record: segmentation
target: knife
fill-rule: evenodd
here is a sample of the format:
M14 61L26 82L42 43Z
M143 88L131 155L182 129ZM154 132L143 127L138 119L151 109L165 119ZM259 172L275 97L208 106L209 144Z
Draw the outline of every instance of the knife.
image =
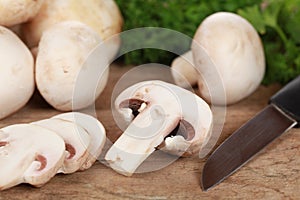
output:
M298 76L274 95L271 98L268 105L260 112L242 126L224 141L210 156L204 166L202 173L202 189L206 191L221 182L244 165L255 155L261 150L282 134L299 123L300 121L300 76Z

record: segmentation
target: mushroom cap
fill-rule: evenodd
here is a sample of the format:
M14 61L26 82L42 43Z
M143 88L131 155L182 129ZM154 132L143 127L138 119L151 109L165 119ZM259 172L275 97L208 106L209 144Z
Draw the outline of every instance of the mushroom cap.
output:
M194 134L191 136L186 135L186 138L181 135L181 131L188 131L186 130L180 130L180 126L176 136L167 137L165 138L164 147L162 147L162 150L175 155L182 156L191 156L197 154L199 154L204 147L210 139L212 135L212 126L213 118L211 110L208 104L202 99L195 94L187 90L180 88L176 85L168 84L169 87L173 89L173 90L180 99L180 103L182 107L181 121L184 121L178 125L185 127L185 129L190 128L194 128Z
M205 142L209 139L212 121L212 114L209 107L200 97L180 87L161 81L145 81L134 85L123 91L117 98L115 102L115 106L117 110L124 118L128 126L125 131L113 145L106 154L105 158L113 169L122 174L130 176L143 161L160 145L164 142L162 150L180 156L184 154L191 155L199 152ZM168 136L176 127L181 121L185 127L187 123L189 129L187 135L183 135Z
M75 112L68 112L70 113L65 113L53 116L53 118L61 119L75 123L77 126L81 126L84 130L86 130L89 135L91 139L90 144L88 148L88 151L89 155L86 160L83 164L80 169L83 170L90 168L93 164L99 157L101 153L105 143L106 139L106 132L104 127L100 121L93 117L89 115L83 113Z
M12 32L8 29L0 26L0 58L1 62L0 73L0 89L1 93L0 104L0 119L1 119L15 112L25 105L28 101L32 95L35 87L34 78L34 63L33 58L29 50L17 36Z
M45 0L15 0L11 1L9 0L0 0L0 25L9 26L11 26L29 21L31 19L35 16L36 16L42 5L44 1Z
M105 65L101 66L93 59L86 63L86 60L94 48L99 44L101 40L97 33L86 25L76 21L66 21L57 24L45 31L39 45L38 55L36 61L36 80L38 89L45 100L55 108L64 111L69 111L73 109L79 109L84 108L94 103L95 98L97 98L103 90L107 82L109 70ZM88 88L89 78L93 76L94 70L102 71L101 80L97 83L89 86L94 88L98 83L98 87L92 91ZM80 73L87 75L86 79L80 82L81 94L74 99L74 90L77 83L77 79ZM75 100L76 104L72 104Z
M91 140L90 135L81 127L76 125L75 123L59 119L51 118L50 119L40 120L42 121L33 122L32 124L46 128L54 132L60 136L64 140L66 148L67 154L64 163L59 171L59 172L67 174L72 173L78 171L81 167L86 161L89 155L88 148L90 146Z
M30 124L19 124L6 127L0 130L0 164L1 168L0 173L0 190L9 188L21 183L28 183L37 186L41 186L51 179L62 165L65 157L65 143L57 134L47 129Z
M103 40L104 40L113 35L121 32L123 23L122 17L118 7L114 1L115 0L87 0L83 1L73 0L45 0L45 1L40 11L36 17L31 21L23 25L23 32L26 42L30 48L38 45L40 39L44 31L53 25L60 22L70 20L74 20L79 21L86 24L99 34ZM118 39L117 43L121 42Z
M262 80L265 72L265 61L264 52L261 40L258 34L252 25L246 20L240 16L232 13L224 12L218 12L207 17L200 25L194 37L192 48L195 66L202 75L203 79L199 79L198 83L202 97L209 101L210 101L210 95L215 99L216 104L224 105L234 103L246 97L254 91L258 87ZM225 90L226 98L219 97L218 94L210 94L210 88L209 89L204 81L210 79L220 79L221 77ZM215 67L219 74L219 77L216 72L215 75L206 75Z
M192 86L196 85L198 80L198 73L193 63L193 55L192 51L189 51L180 56L175 59L174 60L171 65L171 70L172 74L175 84L184 88L189 88Z

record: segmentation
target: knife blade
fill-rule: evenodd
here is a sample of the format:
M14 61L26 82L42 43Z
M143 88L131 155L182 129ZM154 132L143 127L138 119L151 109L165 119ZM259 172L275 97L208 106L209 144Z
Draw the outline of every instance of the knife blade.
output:
M244 165L259 152L265 147L282 134L299 123L300 119L300 76L299 76L290 82L274 95L270 99L268 106L243 125L230 136L210 155L205 164L202 173L202 189L206 191L221 182Z

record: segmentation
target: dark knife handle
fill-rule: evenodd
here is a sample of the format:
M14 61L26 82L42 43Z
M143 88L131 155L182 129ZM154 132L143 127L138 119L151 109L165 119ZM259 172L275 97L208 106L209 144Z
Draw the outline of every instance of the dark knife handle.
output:
M278 107L287 114L298 122L300 122L300 76L299 76L290 82L274 95L271 97L270 102Z

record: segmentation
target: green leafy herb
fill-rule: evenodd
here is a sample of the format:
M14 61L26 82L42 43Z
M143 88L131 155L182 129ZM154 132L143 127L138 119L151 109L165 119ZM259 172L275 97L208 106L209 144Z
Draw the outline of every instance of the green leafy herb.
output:
M300 48L299 44L300 40L300 27L296 24L300 22L300 0L265 0L259 5L255 5L243 9L239 9L237 13L249 20L261 35L265 49L267 61L267 72L264 81L265 84L276 82L285 83L300 74L300 67L299 63L300 57Z
M285 83L300 74L300 0L219 0L217 1L197 0L132 0L128 1L120 0L116 0L124 17L125 21L124 30L142 27L160 27L167 28L178 31L192 38L197 28L203 19L214 12L223 11L235 12L247 19L256 29L261 36L264 45L267 63L267 71L265 76L264 83L268 84L274 82ZM124 55L124 60L126 64L141 64L151 62L156 62L170 65L176 55L167 51L152 49L150 48L133 51ZM167 42L168 35L153 34L149 41L166 41L170 46L172 41ZM180 48L184 51L188 51L190 47L190 43L183 43ZM132 43L139 41L137 38L133 38ZM179 44L174 43L174 48Z

